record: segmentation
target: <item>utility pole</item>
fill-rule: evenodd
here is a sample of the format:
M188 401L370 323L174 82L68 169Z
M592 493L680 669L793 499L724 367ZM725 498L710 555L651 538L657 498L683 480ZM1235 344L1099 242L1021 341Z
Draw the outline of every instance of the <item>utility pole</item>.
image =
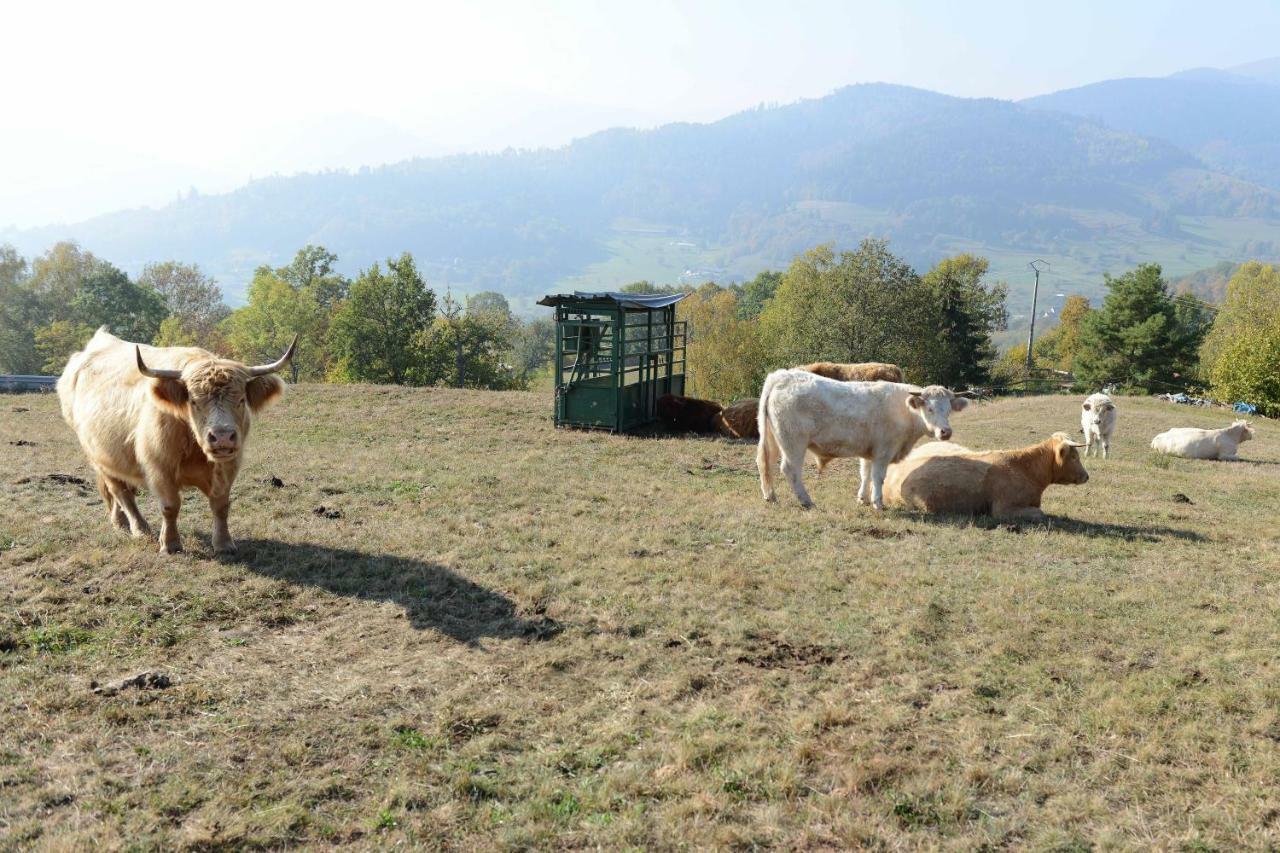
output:
M1051 265L1042 259L1037 259L1027 264L1035 273L1035 283L1033 291L1033 300L1030 318L1030 324L1025 367L1029 376L1032 366L1035 324L1037 312L1038 292L1039 281L1041 270L1040 264L1047 268Z

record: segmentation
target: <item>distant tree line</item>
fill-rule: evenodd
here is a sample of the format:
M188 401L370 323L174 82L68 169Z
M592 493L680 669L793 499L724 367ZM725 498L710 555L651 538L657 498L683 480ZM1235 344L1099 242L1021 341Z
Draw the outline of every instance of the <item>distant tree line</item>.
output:
M10 246L0 244L0 373L60 373L68 357L84 345L97 327L105 325L125 340L162 345L196 345L249 362L272 361L296 333L300 343L291 367L293 381L369 382L504 389L524 387L550 360L554 333L549 319L525 322L514 316L501 293L472 294L464 303L430 289L409 253L372 266L351 280L335 271L336 256L320 246L306 246L284 267L261 266L255 271L244 307L229 309L216 282L194 265L173 261L150 264L135 278L73 243L60 243L30 262Z
M197 345L250 362L272 360L298 334L300 344L291 368L293 381L359 382L503 389L526 387L551 361L555 333L550 317L526 322L514 316L504 296L486 291L459 301L431 290L409 253L374 264L351 280L336 271L337 256L320 246L305 246L286 267L260 266L254 273L243 308L229 309L215 281L195 266L172 261L147 265L136 279L73 243L60 243L31 261L0 244L0 373L57 373L101 324L128 340L166 345ZM921 275L880 240L867 240L851 252L820 246L800 254L785 272L767 271L742 284L676 288L640 281L622 288L630 292L688 292L677 311L689 324L687 367L689 393L724 401L756 395L766 372L774 368L816 361L892 361L902 366L909 381L962 388L1022 380L1027 349L1021 344L998 356L992 338L1007 325L1006 285L987 281L988 262L969 253L946 258ZM1112 385L1145 392L1204 388L1220 399L1254 402L1263 413L1280 415L1280 269L1255 262L1240 266L1227 283L1224 302L1214 307L1189 294L1174 294L1156 263L1105 280L1108 293L1098 308L1079 295L1067 298L1056 326L1036 340L1031 365L1071 373L1081 391Z

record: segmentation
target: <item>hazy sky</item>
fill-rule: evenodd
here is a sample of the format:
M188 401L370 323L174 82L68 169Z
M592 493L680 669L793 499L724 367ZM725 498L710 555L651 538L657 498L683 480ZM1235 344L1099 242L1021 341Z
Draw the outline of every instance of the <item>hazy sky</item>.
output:
M883 81L913 85L957 95L1017 98L1119 76L1157 76L1196 66L1229 66L1279 53L1280 1L1188 2L1169 0L1049 3L911 0L904 2L697 2L379 2L162 2L6 2L0 58L0 228L70 221L121 207L164 203L194 187L203 192L222 191L264 174L380 162L465 150L554 145L607 126L712 120L762 102L788 102L856 82Z

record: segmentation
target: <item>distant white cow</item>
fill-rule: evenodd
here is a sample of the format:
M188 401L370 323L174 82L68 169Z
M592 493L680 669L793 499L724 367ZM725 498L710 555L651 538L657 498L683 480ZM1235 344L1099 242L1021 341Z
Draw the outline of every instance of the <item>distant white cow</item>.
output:
M1081 426L1085 441L1085 457L1089 456L1091 450L1095 456L1100 451L1104 459L1108 457L1111 438L1115 428L1117 417L1116 405L1106 393L1096 393L1089 396L1082 405Z
M1161 453L1188 458L1201 459L1238 460L1237 451L1240 444L1253 438L1253 430L1246 420L1237 420L1229 427L1212 430L1193 428L1173 428L1158 435L1152 440L1151 447Z
M801 369L775 371L766 378L758 408L759 439L757 461L763 499L774 501L773 466L779 463L802 507L812 507L812 501L801 479L806 449L821 457L859 457L861 477L858 500L883 510L883 483L888 465L906 456L921 437L929 435L943 441L951 439L950 412L962 410L968 402L941 386L920 387L892 382L846 382L829 379Z

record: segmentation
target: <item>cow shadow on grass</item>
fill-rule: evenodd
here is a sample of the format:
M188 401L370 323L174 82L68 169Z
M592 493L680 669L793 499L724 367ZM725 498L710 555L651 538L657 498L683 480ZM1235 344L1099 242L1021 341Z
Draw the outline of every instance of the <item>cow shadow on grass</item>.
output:
M1000 519L987 516L978 516L955 514L910 512L909 517L914 521L948 527L977 527L995 532L1008 531L1022 533L1053 531L1093 537L1148 542L1157 542L1170 538L1199 543L1209 541L1207 537L1194 531L1160 525L1128 525L1085 521L1062 516L1048 515L1042 520L1020 519Z
M445 566L420 560L355 550L259 539L241 539L236 553L222 558L261 575L299 585L315 587L352 599L393 602L402 608L414 629L432 629L456 640L474 645L483 638L545 640L560 634L563 626L544 615L521 616L514 602L502 594L468 580Z

